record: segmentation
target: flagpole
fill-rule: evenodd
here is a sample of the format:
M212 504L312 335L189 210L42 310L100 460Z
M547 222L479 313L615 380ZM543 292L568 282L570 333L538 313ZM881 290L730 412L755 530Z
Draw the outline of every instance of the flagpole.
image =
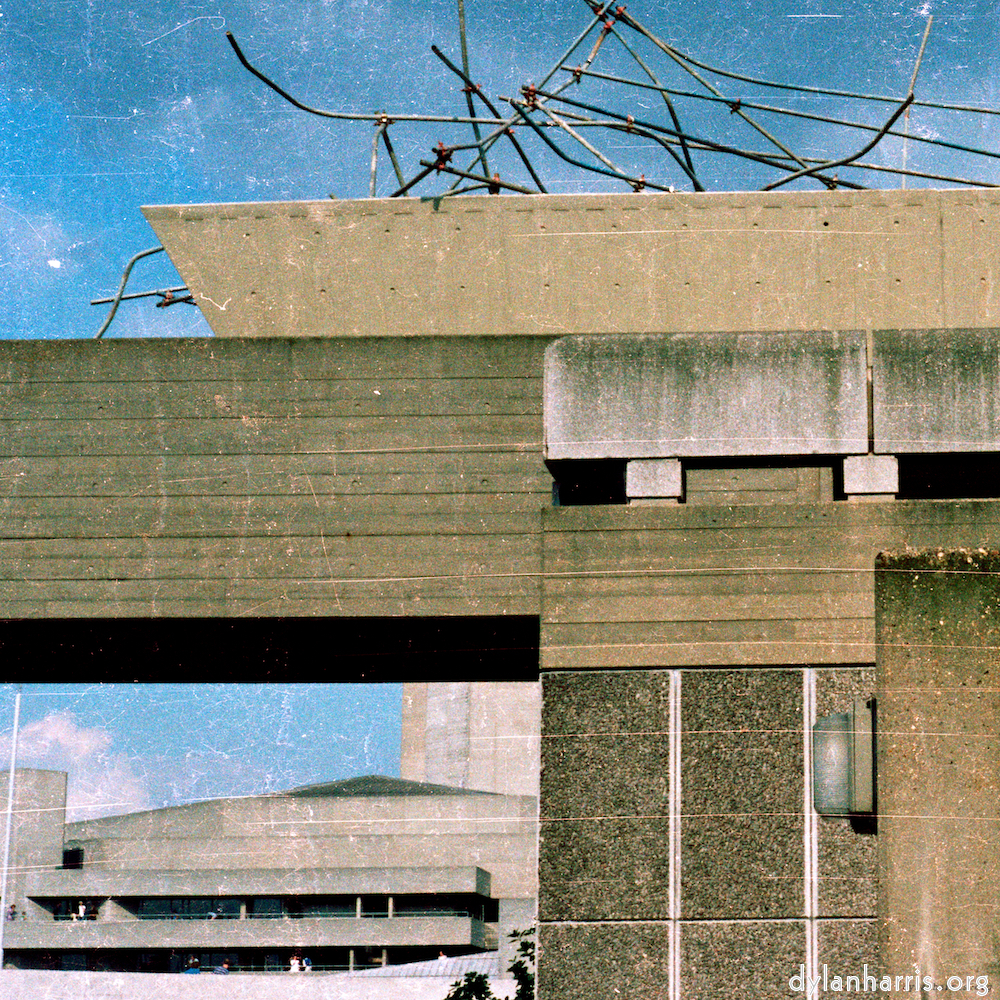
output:
M16 759L21 697L21 685L16 688L8 788L6 828L5 834L2 873L0 877L0 970L4 969L4 935L7 918L7 892L12 830Z

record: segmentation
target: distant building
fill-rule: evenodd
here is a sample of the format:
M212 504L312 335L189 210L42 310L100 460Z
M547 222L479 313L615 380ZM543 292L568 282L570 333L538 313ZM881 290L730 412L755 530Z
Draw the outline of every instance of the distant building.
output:
M234 969L288 969L293 954L309 958L314 970L359 970L492 951L506 932L534 915L537 798L470 790L373 775L253 797L223 799L65 824L66 775L57 771L17 771L17 820L9 897L21 915L5 925L5 960L20 967L168 972L172 963L196 956L204 968L228 959Z

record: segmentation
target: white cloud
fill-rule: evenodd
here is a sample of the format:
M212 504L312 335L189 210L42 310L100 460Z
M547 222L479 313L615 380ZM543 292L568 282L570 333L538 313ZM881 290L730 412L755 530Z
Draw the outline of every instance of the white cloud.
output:
M129 758L113 749L114 739L104 728L80 726L71 712L58 712L24 726L18 734L17 766L69 772L67 818L72 821L151 808L151 799L145 776L138 773ZM9 733L0 738L0 761L9 759L11 738Z

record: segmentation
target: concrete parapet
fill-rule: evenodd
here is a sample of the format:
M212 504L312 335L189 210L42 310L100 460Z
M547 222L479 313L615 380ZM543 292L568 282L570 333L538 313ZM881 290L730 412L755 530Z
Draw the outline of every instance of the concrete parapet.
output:
M995 330L954 329L877 330L873 337L873 420L875 451L881 453L926 453L1000 451L1000 345Z
M1000 552L983 549L936 550L878 556L875 577L880 967L883 975L930 977L932 992L947 988L949 998L982 997L981 978L991 972L994 980L1000 959L1000 859L996 839L1000 810L996 784L1000 767L998 655L1000 648ZM888 996L912 996L915 990L897 989Z
M317 1000L334 997L338 1000L442 1000L455 977L367 978L338 974L309 973L233 974L220 976L204 973L198 975L29 971L6 969L0 974L0 1000L65 1000L68 996L91 1000L243 1000ZM490 980L493 993L502 998L512 997L517 989L513 979Z
M834 454L867 452L866 353L863 332L779 333L750 334L574 336L558 339L546 349L544 403L546 458L553 459L636 458Z

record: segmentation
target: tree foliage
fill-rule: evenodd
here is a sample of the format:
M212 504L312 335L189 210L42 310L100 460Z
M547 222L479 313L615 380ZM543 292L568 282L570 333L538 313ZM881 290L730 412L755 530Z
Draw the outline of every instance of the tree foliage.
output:
M515 957L508 969L518 985L513 1000L534 1000L535 966L535 952L534 927L523 930L514 930L508 936L510 940L518 942ZM497 1000L490 987L488 978L484 973L468 972L463 979L453 983L444 1000Z

